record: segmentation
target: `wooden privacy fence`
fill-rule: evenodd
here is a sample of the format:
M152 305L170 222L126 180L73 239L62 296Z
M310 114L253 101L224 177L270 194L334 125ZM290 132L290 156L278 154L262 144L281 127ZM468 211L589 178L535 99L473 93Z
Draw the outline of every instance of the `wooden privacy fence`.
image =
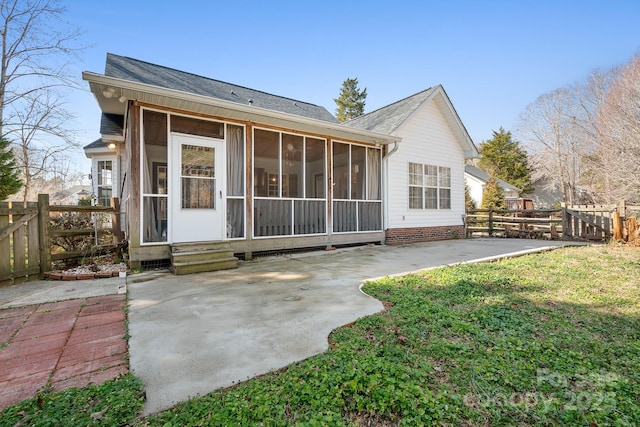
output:
M479 209L467 214L465 222L467 237L480 235L502 237L560 239L563 221L560 209L546 210L512 210L490 209Z
M112 199L110 207L96 206L49 205L49 194L40 194L37 202L18 203L0 202L0 286L34 280L41 278L43 273L51 270L53 261L80 257L88 254L82 251L58 251L52 252L52 239L63 237L88 236L97 234L95 228L68 229L60 230L52 229L51 218L52 214L57 215L85 213L96 213L111 214L111 229L114 243L120 243L123 239L120 224L120 216L119 199Z
M476 210L467 214L465 223L467 236L482 235L508 237L594 241L605 242L611 240L627 242L633 244L640 245L640 222L637 218L640 214L640 206L630 206L623 203L616 205L589 205L563 206L559 209L543 210L498 210L492 209Z

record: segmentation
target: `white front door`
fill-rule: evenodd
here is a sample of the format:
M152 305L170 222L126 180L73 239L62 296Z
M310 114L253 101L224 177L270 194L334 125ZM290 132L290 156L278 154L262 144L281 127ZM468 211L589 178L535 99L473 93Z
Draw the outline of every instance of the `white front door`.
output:
M173 133L172 138L171 174L172 178L171 205L171 234L173 242L190 242L222 240L224 236L225 202L224 167L224 145L223 140Z

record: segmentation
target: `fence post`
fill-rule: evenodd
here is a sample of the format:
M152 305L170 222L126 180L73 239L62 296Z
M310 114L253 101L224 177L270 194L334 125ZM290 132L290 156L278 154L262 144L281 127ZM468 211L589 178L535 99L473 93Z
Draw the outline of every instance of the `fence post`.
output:
M110 199L110 204L113 211L111 214L112 234L112 242L116 245L115 252L115 256L118 258L122 258L122 253L120 244L124 238L121 228L121 221L120 202L119 198L113 198Z
M622 221L620 213L617 210L613 212L613 240L615 241L619 241L623 239L623 232Z
M492 237L493 235L493 206L491 206L489 207L488 218L489 223L488 226L488 231L489 237Z
M49 200L49 194L38 194L38 227L39 243L40 265L40 273L41 277L46 272L52 270L51 242L50 241L50 223Z
M121 228L121 221L120 202L119 198L111 198L110 204L113 211L111 214L112 223L113 241L114 244L119 244L124 238Z
M566 204L563 201L561 204L562 225L561 223L562 229L562 240L567 240L568 235L569 235L567 226L568 222L568 216Z

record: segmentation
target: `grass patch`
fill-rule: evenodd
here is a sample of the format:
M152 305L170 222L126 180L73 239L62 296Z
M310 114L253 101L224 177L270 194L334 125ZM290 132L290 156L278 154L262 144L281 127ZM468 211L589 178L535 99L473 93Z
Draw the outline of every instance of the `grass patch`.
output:
M95 388L43 395L7 409L0 414L1 425L13 425L23 420L23 425L94 425L193 426L197 425L334 426L457 425L468 426L503 425L594 425L640 425L640 280L640 249L608 246L569 248L492 263L449 267L367 284L365 291L385 302L388 310L334 331L330 337L331 350L262 377L178 405L172 409L141 420L134 416L141 406L140 383L128 376L101 389ZM90 416L104 410L99 421ZM121 395L114 390L122 385Z
M129 373L117 379L108 381L99 385L92 385L81 389L73 388L59 392L54 392L49 389L42 391L32 398L6 408L0 412L0 426L115 426L126 425L131 422L135 422L137 415L142 408L144 398L142 382Z

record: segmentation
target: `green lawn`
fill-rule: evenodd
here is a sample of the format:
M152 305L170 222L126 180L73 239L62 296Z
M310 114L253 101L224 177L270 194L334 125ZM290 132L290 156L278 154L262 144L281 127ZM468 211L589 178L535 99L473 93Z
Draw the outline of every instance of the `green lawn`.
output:
M75 412L93 413L104 410L101 420L94 420L95 425L149 425L153 426L224 425L340 425L413 426L438 424L454 426L541 425L640 425L640 249L612 246L569 248L492 263L450 267L367 284L364 290L384 302L389 309L331 333L331 350L282 370L179 405L171 410L143 420L133 418L129 412L114 415L121 402L103 403L99 396L72 410L56 409L60 425L88 425ZM25 416L31 426L48 416L47 394L43 404L31 400L5 410L0 416L0 425L13 425ZM129 378L129 398L137 394L139 384ZM130 407L138 409L140 399L130 399Z

